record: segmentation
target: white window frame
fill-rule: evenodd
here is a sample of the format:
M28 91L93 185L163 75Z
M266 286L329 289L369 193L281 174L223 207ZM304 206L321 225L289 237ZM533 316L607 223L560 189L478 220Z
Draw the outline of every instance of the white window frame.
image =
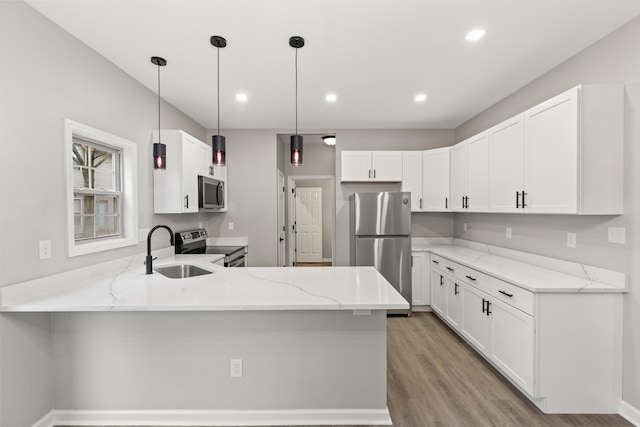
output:
M64 127L66 187L68 257L72 257L115 249L138 244L138 208L137 185L137 144L127 140L66 118ZM122 234L117 237L106 237L76 242L75 237L74 201L73 158L73 137L86 140L121 151L122 195L121 199L122 207Z

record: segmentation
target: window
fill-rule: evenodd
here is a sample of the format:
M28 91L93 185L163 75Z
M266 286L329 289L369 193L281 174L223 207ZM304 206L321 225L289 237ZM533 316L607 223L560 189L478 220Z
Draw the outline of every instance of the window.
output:
M102 251L137 244L137 208L136 179L137 148L135 143L67 119L66 124L65 150L67 163L68 223L68 248L69 256L73 256Z

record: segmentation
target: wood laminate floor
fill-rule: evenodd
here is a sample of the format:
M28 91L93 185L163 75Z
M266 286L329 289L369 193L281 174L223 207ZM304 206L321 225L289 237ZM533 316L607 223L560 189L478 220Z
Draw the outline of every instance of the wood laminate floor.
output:
M432 313L414 313L412 317L388 317L388 406L395 427L600 427L628 427L633 425L618 415L586 415L582 414L554 415L544 414L539 410Z

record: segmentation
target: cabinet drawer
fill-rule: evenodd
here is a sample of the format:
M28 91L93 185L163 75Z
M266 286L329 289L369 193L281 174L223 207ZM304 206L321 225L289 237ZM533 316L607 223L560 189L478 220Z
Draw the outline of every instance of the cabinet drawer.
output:
M440 256L432 254L431 259L432 263L432 267L434 267L450 275L458 277L458 276L463 269L461 265Z
M534 293L499 279L491 278L491 295L500 300L528 314L533 315L534 313Z
M458 277L465 282L485 292L490 293L491 285L491 277L486 274L465 266L461 266L458 272L457 277Z

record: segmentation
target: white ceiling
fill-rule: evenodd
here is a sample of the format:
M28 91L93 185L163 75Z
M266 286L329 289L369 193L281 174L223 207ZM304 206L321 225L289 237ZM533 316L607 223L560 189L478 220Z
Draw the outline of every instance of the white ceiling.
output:
M169 64L161 70L161 96L208 129L216 127L216 49L208 42L211 35L225 36L229 45L220 51L221 128L295 128L294 68L295 49L288 45L290 35L304 36L307 45L298 51L299 100L298 121L299 129L384 128L454 128L640 14L639 0L128 0L29 0L25 1L156 93L157 69L149 60L152 55L165 57ZM476 44L464 40L467 32L478 27L486 28L486 36ZM237 92L247 93L249 100L243 104L234 99ZM429 96L425 103L415 103L414 96L421 92ZM339 96L336 103L328 104L324 96L330 92Z

